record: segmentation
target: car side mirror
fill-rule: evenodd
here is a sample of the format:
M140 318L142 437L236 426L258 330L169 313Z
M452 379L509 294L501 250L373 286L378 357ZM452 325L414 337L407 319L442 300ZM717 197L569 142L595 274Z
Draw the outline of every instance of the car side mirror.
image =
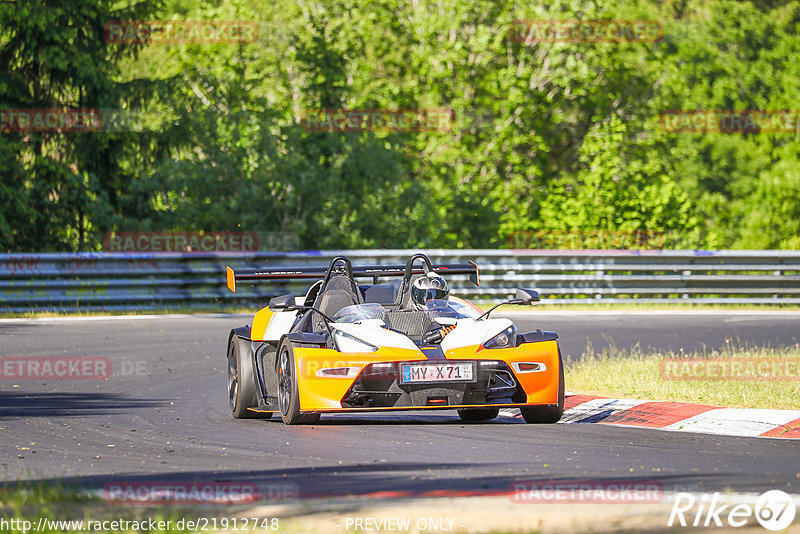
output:
M515 298L500 303L494 306L480 316L478 320L488 318L490 313L498 307L505 304L522 305L532 305L532 304L540 301L539 293L536 290L523 288L517 288L516 291Z
M538 291L531 289L521 288L517 288L516 291L515 300L521 301L520 304L532 304L540 301L540 297Z
M268 306L271 311L285 311L289 310L295 306L295 296L291 293L271 298Z

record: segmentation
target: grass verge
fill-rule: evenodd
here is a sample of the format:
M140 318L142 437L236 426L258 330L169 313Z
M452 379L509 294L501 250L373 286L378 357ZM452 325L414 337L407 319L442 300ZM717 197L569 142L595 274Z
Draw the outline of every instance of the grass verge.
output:
M187 511L180 509L160 508L153 506L148 507L112 506L96 496L91 496L61 482L21 482L0 486L0 532L10 534L35 532L39 534L85 534L92 531L101 534L138 534L146 532L164 534L178 534L195 533L195 529L186 528L185 521L180 523ZM201 515L210 515L206 509Z
M565 362L565 382L569 391L582 394L649 400L662 400L704 404L727 407L785 409L798 409L800 405L800 344L781 348L757 347L728 347L722 350L690 353L680 352L645 352L636 348L629 350L606 349L598 353L589 346L581 359Z

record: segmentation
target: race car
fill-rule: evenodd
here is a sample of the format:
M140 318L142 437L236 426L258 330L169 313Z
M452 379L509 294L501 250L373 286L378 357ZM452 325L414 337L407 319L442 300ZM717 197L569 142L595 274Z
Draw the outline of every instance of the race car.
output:
M235 418L268 418L278 412L286 425L318 423L321 413L456 409L461 420L472 423L497 418L500 408L519 408L526 423L556 423L564 411L564 372L556 333L537 330L522 333L508 318L489 318L493 308L485 313L464 299L449 295L444 276L465 275L478 286L480 273L476 264L434 266L425 254L414 254L404 266L354 266L346 256L334 257L327 268L278 268L244 272L227 267L227 287L234 292L239 281L316 279L301 298L288 294L273 298L253 316L252 324L231 330L228 340L228 388L231 412ZM530 305L540 300L536 290L518 288L515 298L500 304ZM371 277L371 284L356 282Z

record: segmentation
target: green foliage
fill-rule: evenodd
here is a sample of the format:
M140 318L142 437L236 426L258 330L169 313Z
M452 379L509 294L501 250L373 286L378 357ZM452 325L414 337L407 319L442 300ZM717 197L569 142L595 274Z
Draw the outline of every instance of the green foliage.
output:
M130 188L133 177L125 168L133 150L146 139L117 134L41 132L4 132L0 144L0 197L3 201L0 219L0 248L8 250L79 250L94 246L92 232L109 227L108 214L123 215L127 207L119 202L119 196ZM0 109L118 109L141 102L144 85L122 84L115 80L119 62L135 53L137 47L114 45L103 40L104 23L117 18L145 18L158 8L157 2L141 2L130 8L117 9L111 0L73 0L69 2L51 0L11 1L0 2Z
M303 248L415 247L504 247L517 231L628 231L669 232L678 247L800 248L800 174L796 171L800 147L794 133L720 134L668 133L658 125L663 110L791 109L798 100L799 1L656 0L517 2L434 0L347 0L343 1L169 0L137 2L102 0L12 0L0 3L0 108L91 108L133 110L145 127L133 132L57 133L0 133L0 250L97 250L105 232L116 230L294 231L300 235ZM103 40L103 24L113 20L257 20L258 40L239 44L118 44ZM444 132L416 131L314 132L302 128L304 112L323 108L386 109L447 108L453 110L453 129ZM521 42L510 37L509 24L517 20L659 20L665 36L657 42Z

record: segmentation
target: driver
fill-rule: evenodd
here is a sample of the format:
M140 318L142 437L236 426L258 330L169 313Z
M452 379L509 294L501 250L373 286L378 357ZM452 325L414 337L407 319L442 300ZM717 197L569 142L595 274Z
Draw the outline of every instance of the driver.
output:
M437 273L431 271L422 276L418 277L413 283L411 289L411 303L413 308L417 310L425 310L427 302L432 299L448 300L449 292L445 279Z

